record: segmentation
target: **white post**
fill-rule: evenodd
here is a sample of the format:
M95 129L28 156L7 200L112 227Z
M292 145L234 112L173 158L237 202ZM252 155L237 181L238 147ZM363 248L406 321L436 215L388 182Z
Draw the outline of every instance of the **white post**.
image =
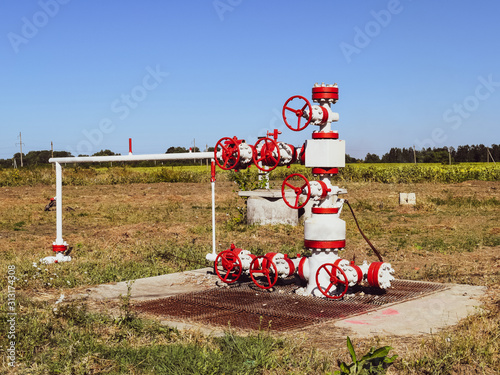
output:
M210 253L206 255L206 259L209 261L215 261L217 257L216 244L216 233L215 210L215 162L212 158L211 167L211 182L212 204L212 253Z
M64 243L62 235L62 168L59 162L55 162L56 170L56 236L55 245L63 245Z
M50 256L40 259L41 262L47 264L71 261L71 256L67 255L64 255L68 245L63 239L62 234L62 168L59 162L55 162L56 176L56 239L53 245L53 250L56 255L54 256Z
M216 240L215 221L215 181L213 181L212 183L211 181L212 191L212 237L213 249L212 253L215 254L216 254Z

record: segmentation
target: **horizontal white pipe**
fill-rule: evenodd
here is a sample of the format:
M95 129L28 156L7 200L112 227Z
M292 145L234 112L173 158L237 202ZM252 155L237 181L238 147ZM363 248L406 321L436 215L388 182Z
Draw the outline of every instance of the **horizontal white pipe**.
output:
M170 160L184 160L205 159L214 158L214 152L193 152L191 153L179 153L157 154L131 155L100 156L62 157L50 158L49 163L81 163L104 162L134 161Z

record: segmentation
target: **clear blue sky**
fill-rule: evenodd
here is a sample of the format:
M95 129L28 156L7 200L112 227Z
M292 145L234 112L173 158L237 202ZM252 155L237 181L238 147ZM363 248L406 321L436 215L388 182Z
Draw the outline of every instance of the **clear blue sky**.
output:
M236 135L253 144L267 129L280 128L282 140L298 145L311 136L312 127L298 133L285 129L280 113L284 102L292 95L310 96L314 82L339 83L340 99L333 109L341 114L337 127L352 156L363 157L369 152L381 155L393 147L457 146L461 144L500 143L500 3L495 1L445 1L413 0L369 1L225 0L191 1L3 0L0 6L0 81L0 121L1 125L0 158L9 158L20 149L18 135L22 131L23 151L49 149L52 140L56 149L88 154L104 149L127 154L129 136L133 139L134 153L163 153L171 146L191 147L195 138L197 147L214 146L219 138Z

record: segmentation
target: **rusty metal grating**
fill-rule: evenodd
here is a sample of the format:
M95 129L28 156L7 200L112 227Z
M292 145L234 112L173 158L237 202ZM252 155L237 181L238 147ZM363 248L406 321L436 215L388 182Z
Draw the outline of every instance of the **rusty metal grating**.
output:
M375 310L386 304L397 303L417 298L447 288L444 284L399 280L394 280L393 287L386 291L368 287L356 287L348 299L340 300L329 300L321 298L306 297L295 294L294 290L298 288L297 284L277 285L273 292L263 291L250 282L230 287L214 288L202 291L183 294L172 297L144 302L135 306L136 311L167 317L171 319L190 320L206 324L221 326L229 326L250 329L270 328L271 330L282 331L300 328L329 320L336 320L341 319Z

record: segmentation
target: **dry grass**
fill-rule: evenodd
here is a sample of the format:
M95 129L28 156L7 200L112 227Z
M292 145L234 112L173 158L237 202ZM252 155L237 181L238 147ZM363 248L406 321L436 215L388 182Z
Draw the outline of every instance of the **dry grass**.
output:
M73 248L73 262L43 267L32 263L51 253L51 244L55 238L55 211L46 212L42 209L55 191L54 186L0 187L0 229L1 269L14 264L19 278L16 287L26 301L38 301L35 307L26 302L27 309L37 314L46 322L51 319L50 307L62 292L67 295L78 289L101 283L132 279L205 266L204 255L211 251L210 187L208 183L170 183L93 186L64 186L64 238ZM490 292L485 300L485 312L431 337L375 338L356 341L360 353L372 346L391 345L401 358L391 371L395 373L494 373L499 370L498 345L499 331L500 237L499 182L474 181L455 184L403 184L347 183L348 198L353 205L363 230L397 271L398 278L474 284L487 286ZM237 196L235 183L221 182L216 185L216 212L218 249L223 251L233 243L257 254L278 250L293 255L303 251L303 228L283 225L261 227L242 225L240 209L245 203ZM346 360L345 338L338 340L338 346L303 352L305 347L320 345L312 333L273 348L274 360L286 353L288 359L269 373L300 373L309 365L311 374L333 370L324 363L336 364L336 359ZM118 327L111 322L99 322L101 332L91 333L91 339L103 342L124 334L133 348L145 348L152 337ZM347 224L348 234L346 258L375 259L359 234L349 212L345 210L342 215ZM158 345L173 341L217 348L217 344L206 338L169 334ZM398 192L416 192L418 204L414 207L398 206ZM101 370L117 367L115 362L84 357ZM67 327L68 319L59 317L61 327ZM6 287L6 278L1 278L0 285L3 291ZM43 350L59 350L49 344Z

